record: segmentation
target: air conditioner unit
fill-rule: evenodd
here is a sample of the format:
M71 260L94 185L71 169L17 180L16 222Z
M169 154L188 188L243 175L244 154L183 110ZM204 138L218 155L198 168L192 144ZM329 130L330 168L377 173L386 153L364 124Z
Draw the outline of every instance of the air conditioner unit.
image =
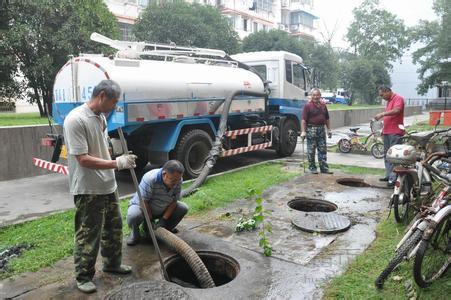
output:
M295 24L297 25L292 25L290 26L290 30L295 31L297 31L299 29L299 25Z
M290 6L289 5L289 1L287 0L282 0L281 2L281 6L284 7Z
M278 29L283 30L287 29L286 28L284 24L279 24L278 27Z

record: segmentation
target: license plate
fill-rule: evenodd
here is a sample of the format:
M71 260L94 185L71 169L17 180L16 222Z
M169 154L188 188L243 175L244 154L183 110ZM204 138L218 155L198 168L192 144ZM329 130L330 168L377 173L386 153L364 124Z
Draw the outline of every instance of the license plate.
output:
M68 159L67 158L67 149L65 145L62 145L60 154L60 158Z

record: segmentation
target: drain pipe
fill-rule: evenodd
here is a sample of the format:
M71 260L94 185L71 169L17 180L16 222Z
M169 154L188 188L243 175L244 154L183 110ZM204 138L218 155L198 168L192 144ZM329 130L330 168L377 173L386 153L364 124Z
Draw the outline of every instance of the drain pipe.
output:
M182 190L181 197L185 197L191 194L199 187L204 183L211 170L215 164L217 159L221 153L223 136L224 136L226 129L227 121L230 109L230 107L234 97L238 95L248 96L265 97L267 96L267 93L261 93L257 92L245 91L242 90L233 92L226 97L223 108L219 125L214 143L212 148L202 170L200 174L192 184L186 189Z

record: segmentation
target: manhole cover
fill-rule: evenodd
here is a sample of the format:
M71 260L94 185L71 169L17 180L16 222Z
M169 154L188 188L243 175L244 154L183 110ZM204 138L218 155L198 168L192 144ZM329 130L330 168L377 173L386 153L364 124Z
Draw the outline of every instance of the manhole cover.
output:
M288 206L292 209L305 212L330 212L334 211L338 208L337 205L331 202L325 200L309 198L301 197L297 197L288 202Z
M335 233L345 231L349 228L351 224L350 220L346 217L332 212L330 213L316 212L309 212L296 215L292 219L292 224L298 228L302 230L307 232L330 233Z
M110 300L135 299L190 299L189 295L179 287L173 284L169 283L165 281L161 281L155 282L145 281L131 284L120 288L109 293L105 298Z
M210 251L195 251L199 256L205 265L215 283L216 287L226 284L234 279L238 274L240 270L239 263L231 257L221 253ZM200 286L195 275L192 270L183 258L178 255L174 255L166 259L164 263L171 281L184 287L195 288L200 288Z
M341 178L336 180L337 183L343 185L353 187L369 187L371 186L362 179L356 178Z

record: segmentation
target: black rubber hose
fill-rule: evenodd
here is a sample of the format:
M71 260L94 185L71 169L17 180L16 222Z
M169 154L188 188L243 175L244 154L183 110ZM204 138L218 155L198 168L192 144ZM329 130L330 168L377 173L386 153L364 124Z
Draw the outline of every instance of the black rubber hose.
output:
M163 242L185 259L187 263L193 271L199 283L202 288L212 288L216 286L208 270L198 255L188 244L178 237L169 231L162 227L158 227L155 231L154 230L156 238Z
M226 129L227 121L230 108L233 98L238 95L248 96L265 97L268 95L266 93L262 93L246 91L236 91L228 95L225 100L221 117L215 140L211 149L208 157L200 174L192 184L186 189L182 190L181 197L185 197L189 195L195 191L199 187L204 183L211 170L215 164L217 159L220 155L223 137L225 133Z

